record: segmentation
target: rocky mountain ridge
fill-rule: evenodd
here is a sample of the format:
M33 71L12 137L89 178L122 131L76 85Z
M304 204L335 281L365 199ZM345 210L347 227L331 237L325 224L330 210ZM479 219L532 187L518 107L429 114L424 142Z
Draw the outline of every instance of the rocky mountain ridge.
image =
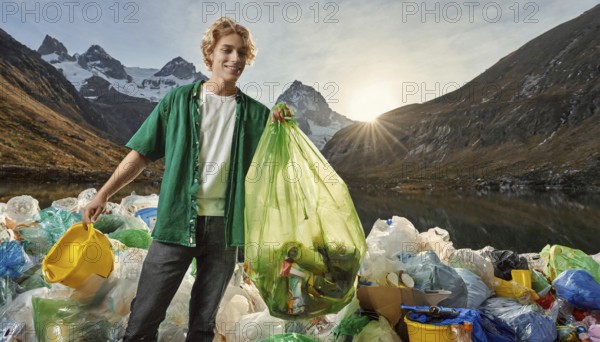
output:
M599 189L600 153L598 149L600 132L600 24L600 4L582 15L537 37L504 58L461 88L430 101L402 107L383 114L371 123L357 123L343 129L328 142L323 153L337 170L359 186L366 184L384 187L430 187L442 183L453 188L472 185L496 188L526 186L549 188L571 186L581 189Z

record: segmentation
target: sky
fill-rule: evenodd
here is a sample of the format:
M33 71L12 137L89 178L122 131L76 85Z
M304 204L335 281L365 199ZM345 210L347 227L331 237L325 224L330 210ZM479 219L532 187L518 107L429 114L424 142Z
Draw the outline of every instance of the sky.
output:
M477 76L503 57L544 32L583 13L600 2L588 0L567 1L563 0L429 1L385 1L363 0L333 1L198 1L186 0L156 1L2 1L0 27L22 43L36 50L47 33L62 42L71 54L84 52L93 44L98 44L127 67L159 68L178 55L195 64L197 70L208 75L199 46L203 34L212 22L222 16L229 16L250 29L257 45L258 53L255 63L244 71L237 86L269 107L279 96L295 79L320 91L333 110L355 120L368 121L385 112L408 104L425 102L455 89Z

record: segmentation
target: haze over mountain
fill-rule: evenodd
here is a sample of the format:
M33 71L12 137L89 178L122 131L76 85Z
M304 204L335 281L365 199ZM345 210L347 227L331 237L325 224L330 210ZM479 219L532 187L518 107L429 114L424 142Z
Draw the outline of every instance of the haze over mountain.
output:
M475 181L480 185L498 187L528 184L549 187L575 186L579 188L598 188L600 176L600 44L600 4L578 17L543 34L503 58L463 87L428 102L401 107L383 114L371 123L356 123L338 132L325 146L323 152L334 167L352 183L391 187L419 184L426 187L440 181L453 186L463 186L465 181Z

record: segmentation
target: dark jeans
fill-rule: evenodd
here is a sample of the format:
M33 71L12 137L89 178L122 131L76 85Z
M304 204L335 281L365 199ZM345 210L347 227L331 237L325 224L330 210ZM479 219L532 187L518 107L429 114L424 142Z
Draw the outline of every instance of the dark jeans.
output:
M227 285L232 276L235 265L236 248L225 248L225 237L223 217L198 217L196 247L187 247L175 244L163 243L154 240L150 247L141 271L136 297L131 304L131 313L123 341L156 341L158 333L158 327L165 317L166 311L174 296L192 260L196 257L197 273L191 294L189 306L189 328L186 341L213 341L216 314Z

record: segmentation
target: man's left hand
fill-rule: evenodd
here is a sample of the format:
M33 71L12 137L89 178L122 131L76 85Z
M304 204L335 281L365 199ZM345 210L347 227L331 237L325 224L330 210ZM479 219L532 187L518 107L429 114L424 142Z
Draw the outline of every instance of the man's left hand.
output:
M292 117L292 113L291 110L287 104L277 104L272 110L272 120L276 122L284 122L286 121L285 117Z

